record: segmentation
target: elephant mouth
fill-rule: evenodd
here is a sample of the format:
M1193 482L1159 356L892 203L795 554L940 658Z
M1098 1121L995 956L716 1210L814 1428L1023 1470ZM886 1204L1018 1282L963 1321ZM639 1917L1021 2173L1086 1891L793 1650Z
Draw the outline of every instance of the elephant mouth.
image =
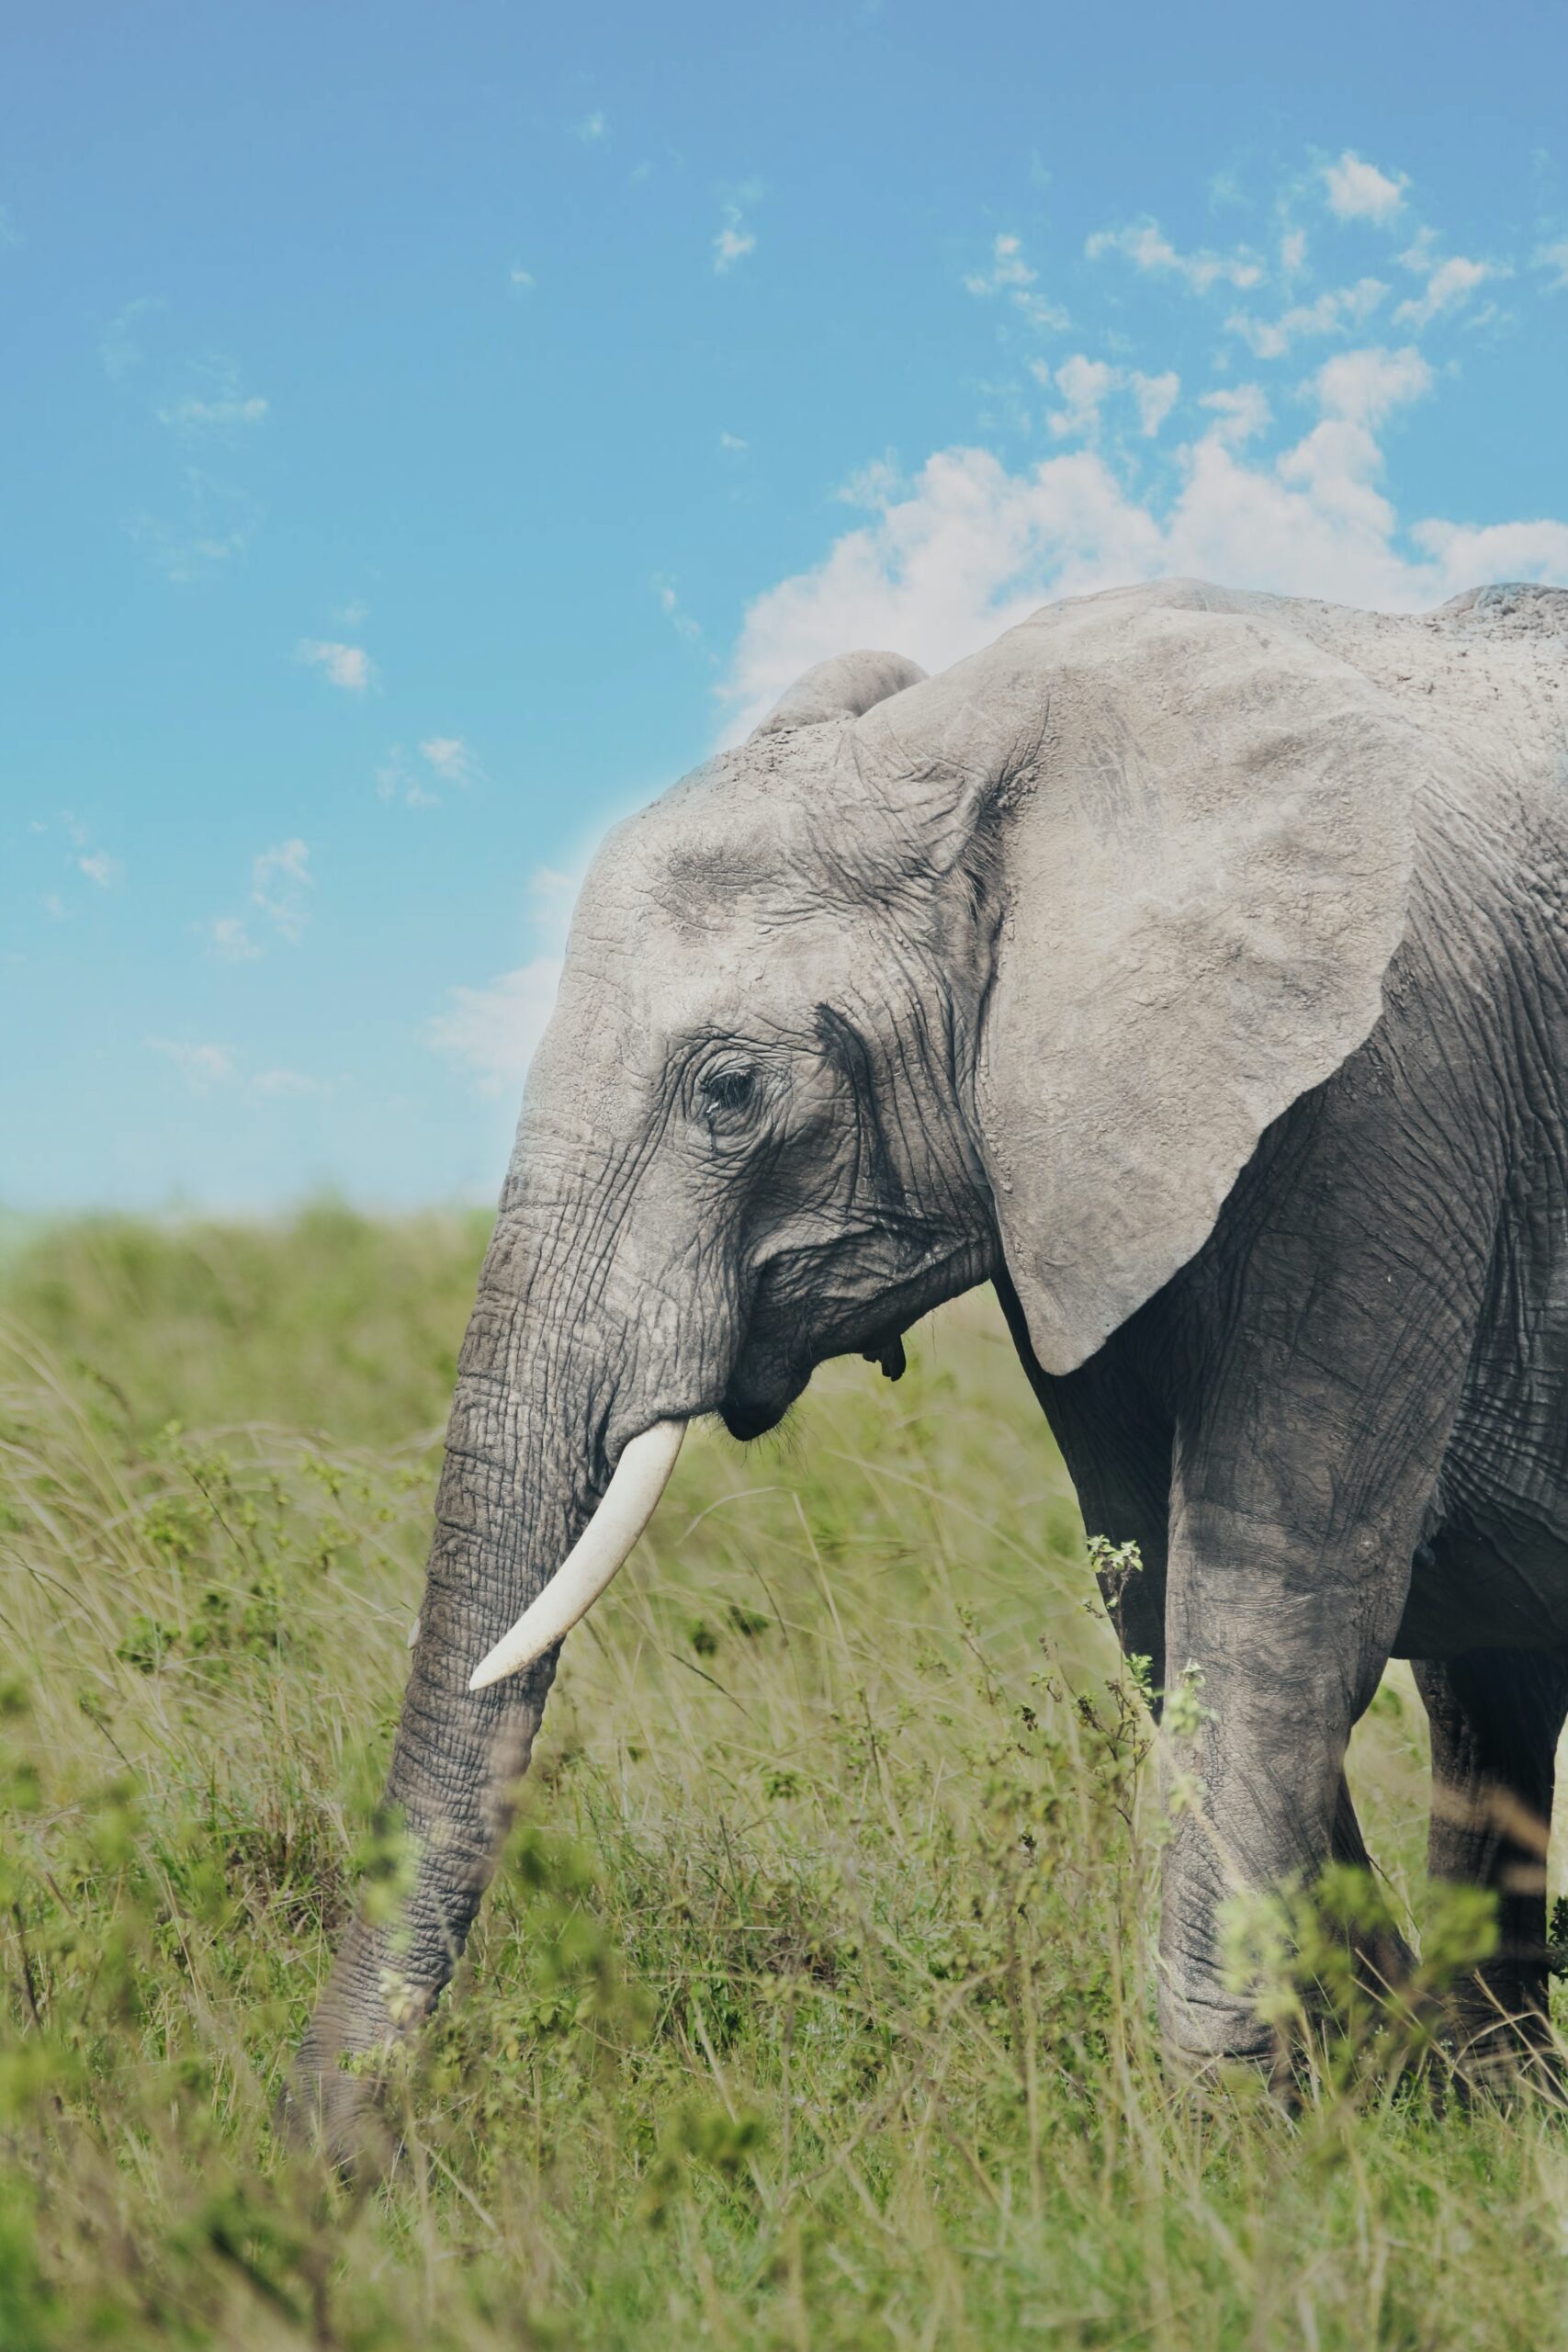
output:
M879 1289L874 1300L844 1301L837 1312L820 1317L805 1345L784 1337L762 1338L763 1331L782 1318L759 1310L717 1408L728 1434L749 1442L774 1430L806 1389L818 1365L834 1357L859 1355L878 1365L889 1379L898 1379L905 1368L903 1334L936 1306L989 1274L994 1254L983 1242L967 1236L947 1248L933 1250L918 1268Z
M720 1417L728 1434L738 1442L748 1442L761 1439L778 1426L807 1384L804 1379L771 1396L759 1393L728 1394L720 1408Z

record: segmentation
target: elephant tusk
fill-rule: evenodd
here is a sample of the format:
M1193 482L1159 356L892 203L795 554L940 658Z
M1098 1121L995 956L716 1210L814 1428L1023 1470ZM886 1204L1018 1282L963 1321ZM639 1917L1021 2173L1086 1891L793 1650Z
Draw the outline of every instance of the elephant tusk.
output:
M560 1640L591 1608L624 1564L649 1522L675 1466L687 1425L682 1420L665 1420L656 1424L626 1443L597 1510L562 1565L513 1627L481 1661L469 1678L468 1690L478 1691L526 1667Z

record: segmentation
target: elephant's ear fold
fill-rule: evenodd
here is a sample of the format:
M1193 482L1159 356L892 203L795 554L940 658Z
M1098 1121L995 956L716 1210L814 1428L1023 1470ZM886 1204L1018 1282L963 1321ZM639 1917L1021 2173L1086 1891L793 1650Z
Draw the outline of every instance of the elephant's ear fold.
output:
M1405 926L1416 796L1449 756L1364 676L1292 627L1289 606L1181 588L1091 599L1048 610L969 664L960 692L987 718L993 774L1012 776L994 818L1005 905L978 1056L977 1111L1007 1261L1042 1365L1056 1374L1074 1368L1199 1250L1265 1127L1363 1043L1381 1015L1383 977ZM898 706L907 715L946 677Z
M802 674L753 731L753 739L832 718L857 718L886 699L925 679L926 673L914 662L894 653L862 650L822 662Z

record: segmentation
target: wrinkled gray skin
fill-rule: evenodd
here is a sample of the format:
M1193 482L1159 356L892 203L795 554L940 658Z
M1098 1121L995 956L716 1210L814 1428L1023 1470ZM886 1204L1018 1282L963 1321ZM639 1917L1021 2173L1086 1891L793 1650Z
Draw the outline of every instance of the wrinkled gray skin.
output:
M1163 1679L1195 1662L1212 1715L1192 1760L1209 1793L1166 1853L1160 2002L1168 2045L1193 2059L1266 2052L1267 2033L1222 1980L1214 1917L1223 1895L1363 1853L1342 1771L1348 1738L1392 1654L1415 1658L1435 1743L1434 1868L1501 1891L1506 1942L1483 1990L1513 2014L1541 2007L1544 1878L1529 1824L1550 1813L1553 1745L1568 1702L1568 594L1488 589L1421 618L1391 618L1175 582L1055 605L935 680L888 655L852 655L810 673L755 735L618 829L597 857L575 920L557 1011L537 1057L460 1367L419 1634L387 1792L419 1842L418 1879L400 1933L362 1923L351 1929L298 2063L296 2105L351 2148L371 2093L348 2060L411 2030L447 1982L484 1891L556 1660L471 1696L467 1677L567 1553L629 1439L663 1419L717 1414L739 1439L773 1429L826 1357L865 1351L897 1365L898 1335L940 1302L991 1278L1093 1530L1140 1544L1146 1567L1112 1603L1123 1640Z

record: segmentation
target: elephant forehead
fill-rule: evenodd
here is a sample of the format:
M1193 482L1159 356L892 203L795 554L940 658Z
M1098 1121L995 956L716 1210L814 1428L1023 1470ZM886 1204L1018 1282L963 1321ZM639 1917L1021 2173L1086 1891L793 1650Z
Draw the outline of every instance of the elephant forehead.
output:
M809 1043L816 1035L815 1007L840 996L866 957L852 924L803 897L784 914L773 891L716 891L699 920L668 910L657 891L631 877L624 896L618 889L596 896L579 909L564 964L555 1015L538 1059L539 1084L566 1095L592 1094L602 1111L616 1094L621 1116L630 1114L632 1100L660 1093L670 1061L702 1038L731 1036L761 1044Z
M657 942L728 931L747 913L758 922L793 920L809 906L832 811L842 800L851 769L842 750L846 729L814 729L839 739L830 746L776 737L713 762L612 831L592 864L580 903L585 926L604 938L618 936L645 952Z

